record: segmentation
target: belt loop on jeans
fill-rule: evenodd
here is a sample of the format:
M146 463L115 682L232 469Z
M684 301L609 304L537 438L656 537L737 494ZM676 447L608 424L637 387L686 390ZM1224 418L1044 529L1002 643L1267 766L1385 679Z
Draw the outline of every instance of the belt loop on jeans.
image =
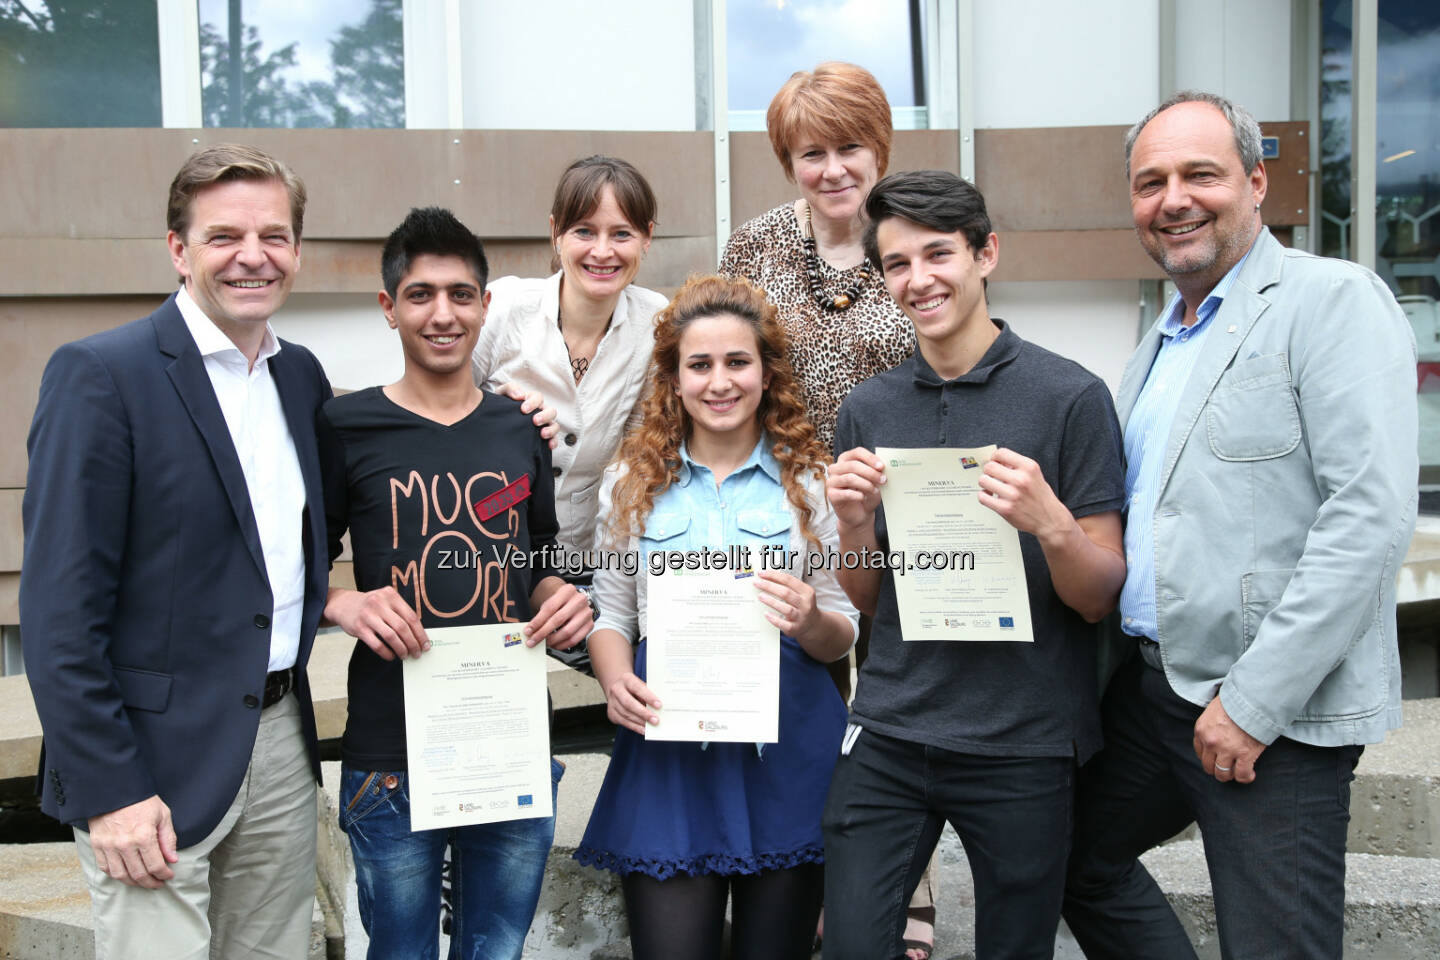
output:
M277 703L295 687L295 667L269 672L266 679L264 696L262 702L262 707L267 708Z

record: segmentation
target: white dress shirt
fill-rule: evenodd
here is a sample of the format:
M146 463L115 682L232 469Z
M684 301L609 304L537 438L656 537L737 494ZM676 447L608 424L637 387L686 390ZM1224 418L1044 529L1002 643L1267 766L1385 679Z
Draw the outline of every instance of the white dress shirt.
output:
M558 323L561 272L547 278L502 277L489 283L491 302L472 361L476 383L491 391L512 380L540 393L557 412L557 447L552 451L559 546L575 550L592 550L600 481L604 469L615 454L643 390L653 347L653 319L668 302L662 294L630 284L622 292L609 326L579 386L575 384L566 345Z
M271 614L269 672L293 667L297 660L305 590L305 561L302 534L306 493L295 446L267 360L280 352L281 345L268 324L253 369L240 349L209 319L182 286L175 301L200 352L242 468L257 527L274 605Z

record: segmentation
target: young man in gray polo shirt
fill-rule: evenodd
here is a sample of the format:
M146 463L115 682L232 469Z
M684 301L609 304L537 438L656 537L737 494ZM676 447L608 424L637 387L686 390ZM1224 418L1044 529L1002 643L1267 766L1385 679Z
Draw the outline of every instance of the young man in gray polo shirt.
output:
M979 191L951 173L928 171L890 175L874 187L867 201L866 253L882 269L889 293L915 325L918 351L909 361L856 387L840 409L828 494L837 515L842 551L890 549L880 494L885 469L874 448L998 446L980 481L980 499L1020 532L1035 642L905 642L891 570L841 570L840 580L855 606L874 617L870 656L860 674L846 753L837 764L826 811L826 959L896 957L905 920L904 906L947 820L966 846L975 882L977 958L1050 956L1060 912L1071 827L1075 768L1100 747L1093 625L1113 608L1125 575L1120 514L1124 491L1120 438L1109 390L1088 370L1023 340L988 314L984 284L998 262L998 243Z

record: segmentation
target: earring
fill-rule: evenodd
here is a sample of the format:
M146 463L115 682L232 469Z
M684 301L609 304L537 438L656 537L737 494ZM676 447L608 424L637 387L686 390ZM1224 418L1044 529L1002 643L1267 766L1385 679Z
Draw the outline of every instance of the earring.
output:
M1260 208L1260 204L1256 203L1254 207L1255 212L1259 212Z

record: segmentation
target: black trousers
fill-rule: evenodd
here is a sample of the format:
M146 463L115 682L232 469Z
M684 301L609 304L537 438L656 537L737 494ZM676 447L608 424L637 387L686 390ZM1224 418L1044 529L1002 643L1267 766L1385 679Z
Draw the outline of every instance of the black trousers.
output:
M1363 748L1356 746L1321 748L1279 738L1259 756L1253 783L1221 782L1206 774L1192 748L1194 724L1203 709L1175 695L1163 673L1135 658L1115 675L1102 704L1106 747L1080 771L1075 838L1063 914L1089 960L1183 960L1196 954L1161 890L1136 857L1197 820L1201 830L1214 893L1221 955L1228 960L1321 960L1342 957L1345 855L1352 773Z
M979 960L1052 957L1071 837L1075 765L1071 757L996 757L957 753L861 730L835 768L823 821L826 846L824 960L889 960L899 956L908 903L946 822L952 823L966 850L974 879L976 903L976 955Z

